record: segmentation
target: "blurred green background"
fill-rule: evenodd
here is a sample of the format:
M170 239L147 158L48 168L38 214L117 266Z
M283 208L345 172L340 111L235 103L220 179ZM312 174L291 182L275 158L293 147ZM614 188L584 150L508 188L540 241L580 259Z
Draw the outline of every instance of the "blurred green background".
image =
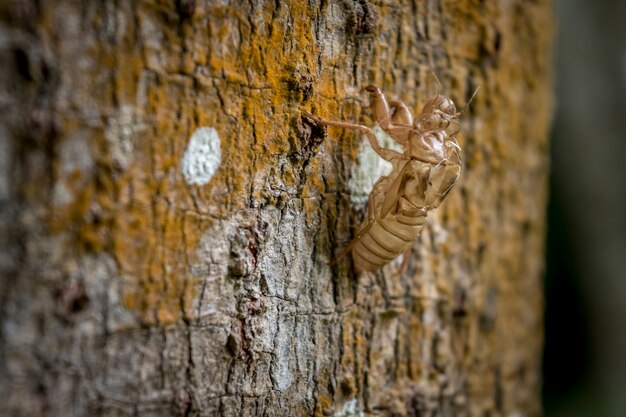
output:
M555 56L556 109L552 138L552 156L551 197L549 206L546 287L546 334L544 360L544 404L547 417L568 416L626 417L626 1L612 0L557 0L555 11L557 30L554 48Z

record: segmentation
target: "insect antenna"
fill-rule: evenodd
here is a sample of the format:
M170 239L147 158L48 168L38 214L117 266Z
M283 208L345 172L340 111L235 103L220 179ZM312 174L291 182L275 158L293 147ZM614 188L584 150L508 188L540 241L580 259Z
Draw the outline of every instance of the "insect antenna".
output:
M439 79L434 71L431 71L430 76L431 77L433 78L437 86L437 94L435 94L439 96L443 95L443 86ZM432 91L430 88L428 88L429 92ZM431 95L433 94L428 94Z
M469 105L474 99L480 89L480 86L476 88L476 89L470 98L466 103L464 107L462 108L460 112L457 112L454 116L454 118L456 118L464 113L466 109L467 109Z

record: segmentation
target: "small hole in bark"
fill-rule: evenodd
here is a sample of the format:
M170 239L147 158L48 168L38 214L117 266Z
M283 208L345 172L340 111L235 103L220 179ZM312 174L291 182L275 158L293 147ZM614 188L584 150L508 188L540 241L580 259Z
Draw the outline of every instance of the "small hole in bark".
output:
M343 379L340 384L340 388L343 395L348 397L351 396L356 393L356 390L354 385L354 381L351 379Z
M230 355L234 357L238 356L239 352L239 343L236 337L232 334L231 334L227 337L226 348L227 350Z
M57 292L57 312L60 316L67 317L71 315L79 313L85 309L86 309L89 304L90 300L86 292L82 283L78 282L74 282L69 284L65 287Z
M379 23L379 16L375 6L367 0L345 0L343 3L344 9L346 13L346 33L356 35L368 35L374 33Z
M299 144L295 144L296 149L292 156L295 160L306 161L316 155L322 142L324 141L327 135L327 131L326 127L322 125L318 125L316 122L303 114L300 119L295 119L295 130L297 138L294 139L299 140Z
M192 17L196 9L197 4L197 0L176 0L176 7L181 19L188 19Z
M29 81L33 81L34 79L33 75L31 71L29 60L28 56L24 50L20 48L17 48L13 51L15 63L18 73L25 79Z
M496 53L499 52L499 51L501 47L502 36L500 32L498 31L495 36L494 43L494 49Z
M458 319L467 316L467 293L465 289L458 284L454 286L453 301L453 317Z

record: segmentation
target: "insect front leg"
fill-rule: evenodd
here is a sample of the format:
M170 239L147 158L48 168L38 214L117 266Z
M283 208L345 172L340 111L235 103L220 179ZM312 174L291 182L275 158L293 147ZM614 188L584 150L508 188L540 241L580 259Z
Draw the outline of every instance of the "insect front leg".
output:
M412 116L407 106L403 103L399 101L392 101L388 102L380 88L374 85L368 85L365 89L370 93L372 104L372 110L374 118L384 131L388 133L395 141L401 144L408 142L412 124ZM391 114L390 106L395 108Z
M408 107L404 103L400 101L390 100L389 105L395 108L391 117L391 122L395 125L399 125L412 126L413 122L413 118Z
M391 123L390 108L386 98L380 89L380 88L375 85L371 84L367 86L366 85L365 90L369 92L372 100L372 111L375 119L378 124L385 130L387 130Z
M440 205L459 179L461 172L461 165L454 163L448 164L441 164L432 168L429 175L429 187L426 192L425 202L429 210L435 209Z
M308 117L315 121L316 123L321 124L359 130L365 133L371 146L378 155L385 160L390 161L395 158L399 158L403 155L396 151L384 148L380 145L374 133L370 128L366 126L348 122L335 121L327 120L311 114L307 112L302 112Z

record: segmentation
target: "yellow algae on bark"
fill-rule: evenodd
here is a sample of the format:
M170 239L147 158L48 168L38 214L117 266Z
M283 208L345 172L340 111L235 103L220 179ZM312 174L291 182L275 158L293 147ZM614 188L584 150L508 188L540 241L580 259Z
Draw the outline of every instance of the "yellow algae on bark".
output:
M0 116L0 139L14 161L4 175L2 226L18 246L4 242L3 272L12 279L3 281L2 328L15 329L0 338L2 351L13 367L0 370L0 414L45 415L359 415L540 415L539 374L542 310L541 281L547 160L547 133L551 113L549 61L551 2L493 1L378 2L343 0L233 3L183 0L145 2L26 2L16 9L0 5L0 57L7 68L0 80L0 91L10 104ZM391 98L402 100L416 113L437 87L432 74L441 79L441 87L460 109L478 85L481 91L463 117L460 138L465 166L461 183L427 222L404 274L395 263L375 273L356 275L348 257L332 267L327 263L352 237L363 220L364 206L353 194L363 137L334 127L324 130L301 117L303 109L327 118L374 125L362 86L375 82ZM373 169L358 171L364 184L380 175Z

